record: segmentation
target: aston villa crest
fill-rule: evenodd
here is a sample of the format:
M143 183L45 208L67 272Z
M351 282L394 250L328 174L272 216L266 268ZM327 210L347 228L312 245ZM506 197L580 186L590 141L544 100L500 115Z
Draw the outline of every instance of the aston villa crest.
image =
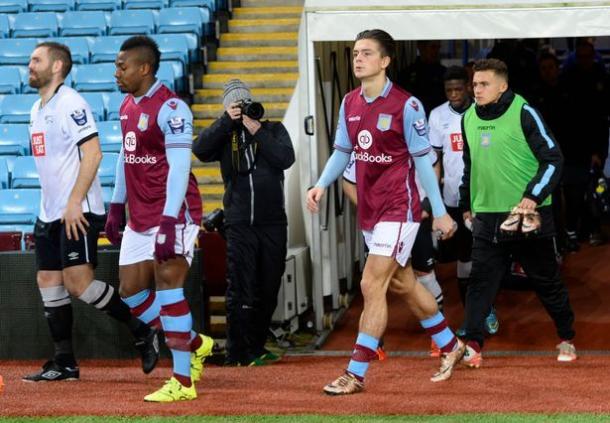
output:
M386 114L379 114L378 118L377 127L380 131L387 131L391 126L392 119L392 115Z
M149 115L145 114L146 113L141 113L139 118L137 128L141 131L145 131L148 127Z

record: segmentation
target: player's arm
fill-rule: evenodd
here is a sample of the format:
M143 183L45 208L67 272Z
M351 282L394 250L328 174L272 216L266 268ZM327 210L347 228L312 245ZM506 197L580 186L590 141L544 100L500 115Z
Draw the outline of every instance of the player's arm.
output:
M127 195L124 166L124 151L122 146L116 164L115 179L115 183L112 197L105 226L105 234L109 241L114 245L118 245L120 242L120 230L125 224L125 206Z
M190 110L184 101L172 99L172 108L166 103L161 109L158 115L158 124L164 134L165 142L165 150L169 168L166 186L166 200L162 215L177 218L186 194L190 173L191 165L193 118Z
M80 240L79 232L85 235L89 224L83 214L82 203L86 196L97 173L102 156L96 125L89 106L85 101L79 98L78 100L71 99L71 104L62 106L68 111L63 117L64 129L71 135L75 145L79 150L80 162L78 175L70 195L62 218L68 239Z
M523 200L519 206L530 209L534 209L537 205L542 203L553 191L559 182L562 173L563 157L559 147L550 130L543 121L539 113L529 105L524 105L521 114L521 120L523 131L529 146L539 163L538 171L530 181L527 186L523 195Z
M321 176L313 188L308 191L307 196L307 206L310 211L314 212L318 212L318 205L327 187L331 185L342 173L348 164L352 150L352 145L349 139L345 118L344 106L344 102L342 102L339 113L339 116L334 145L334 150L327 162Z
M166 156L169 168L166 185L166 199L155 242L155 256L158 262L162 262L175 258L175 234L177 218L185 199L190 175L192 146L193 117L189 107L181 100L170 98L161 108L158 114L157 123L164 135Z
M472 218L471 213L471 199L470 186L471 162L469 146L464 128L464 117L462 117L461 123L461 127L463 143L463 152L462 156L463 164L463 173L461 183L459 187L459 207L463 214L464 220L469 220Z
M342 183L343 191L353 204L357 206L357 199L356 176L356 171L355 156L353 152L352 153L349 162L343 174L343 179Z
M405 104L403 112L403 128L408 149L413 158L420 182L427 195L430 202L434 218L433 225L433 229L440 232L442 237L445 238L451 237L454 231L454 222L447 213L441 196L437 178L428 154L432 150L428 138L428 128L426 120L424 108L420 101L413 96Z
M440 122L440 118L438 110L434 109L431 113L429 119L429 140L432 147L437 154L438 160L435 164L435 172L437 172L439 181L441 177L443 169L442 168L443 144L443 139L442 126Z

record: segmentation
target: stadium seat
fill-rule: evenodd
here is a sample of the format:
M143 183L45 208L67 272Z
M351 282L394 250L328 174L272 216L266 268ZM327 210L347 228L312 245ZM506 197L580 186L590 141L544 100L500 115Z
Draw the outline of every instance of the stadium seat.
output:
M68 46L71 52L72 58L74 64L85 64L89 63L90 49L89 44L86 37L72 36L67 36L65 37L55 37L48 40L51 41L55 41Z
M5 155L1 157L6 160L6 164L8 169L9 175L9 177L14 168L14 163L16 159L19 156L9 155ZM10 181L9 184L10 186Z
M105 209L108 210L112 199L113 189L113 187L107 186L103 186L102 189L102 196Z
M102 121L106 120L106 107L104 97L104 93L94 92L84 92L80 93L85 100L89 104L96 123Z
M169 0L125 0L124 9L161 9L169 6Z
M22 13L27 11L28 7L27 0L0 0L0 13Z
M118 159L118 154L114 153L105 153L103 157L99 167L98 174L99 179L102 186L114 186L114 181L116 169L116 163Z
M36 189L8 189L6 190L0 190L0 223L3 225L30 225L35 223L40 206L40 190Z
M118 92L114 93L109 93L105 94L106 98L107 120L110 121L118 121L120 116L119 110L125 96L125 94Z
M114 76L115 70L114 64L108 63L103 63L99 64L92 64L75 66L73 72L73 87L78 91L114 91L118 89Z
M104 11L111 11L121 9L122 5L122 0L77 0L76 10L89 11L95 10Z
M91 58L90 62L93 63L110 62L114 63L121 46L125 40L129 38L128 36L109 36L107 37L98 37L93 39L91 45Z
M65 12L74 9L75 5L75 0L28 0L31 13L32 12Z
M203 25L209 23L209 12L205 11L206 9L183 7L173 8L162 9L159 13L159 20L158 33L193 33L199 36L203 35Z
M150 10L118 10L111 13L109 35L152 34L155 32L155 20L153 12Z
M10 184L12 189L23 188L40 188L40 183L38 171L36 167L35 161L33 156L22 156L15 159L13 171L11 175L11 182Z
M7 13L5 12L0 12L0 24L0 38L8 38L10 35L10 28L9 19L7 15L3 13Z
M18 228L9 228L3 225L22 225L23 230L33 229L30 225L34 224L38 215L38 210L40 210L40 190L36 189L5 189L0 191L0 223L6 230L11 229L15 230Z
M16 38L35 37L54 37L58 35L58 21L56 13L50 12L35 12L31 13L21 13L16 15L13 24L12 37Z
M104 12L100 11L73 11L64 13L62 21L60 25L60 36L102 36L107 34L107 22Z
M24 156L30 154L30 144L28 126L27 124L0 124L0 155L7 155Z
M186 66L189 60L189 48L186 34L159 34L151 36L157 43L161 52L161 60L177 60L182 62Z
M29 62L31 54L38 42L36 39L0 39L0 65L27 65Z
M119 153L122 145L122 135L121 126L119 121L108 121L104 122L99 122L97 125L100 141L101 148L102 152L107 153Z
M15 95L8 95L4 97L0 106L0 123L29 123L31 109L34 103L40 97L36 94L19 94Z
M21 93L22 80L21 79L21 73L18 67L8 66L0 66L0 94L17 94Z
M215 0L170 0L170 7L190 7L207 8L211 13L216 11Z
M161 62L159 69L156 76L160 81L173 91L175 91L175 74L173 68L171 64L167 62Z
M8 189L9 187L10 177L8 169L7 161L5 157L0 156L0 189Z

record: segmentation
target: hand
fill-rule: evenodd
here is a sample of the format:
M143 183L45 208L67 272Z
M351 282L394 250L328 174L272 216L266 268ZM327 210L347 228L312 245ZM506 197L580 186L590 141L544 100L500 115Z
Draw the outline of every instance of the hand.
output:
M472 213L469 211L467 211L463 213L462 218L463 216L463 221L465 226L468 230L472 231L473 224L472 221Z
M239 103L235 102L234 102L230 104L226 110L227 113L232 120L240 120L242 117L241 108Z
M79 242L79 231L84 235L86 235L89 224L83 214L81 201L69 200L63 216L61 220L65 227L66 235L69 241L73 239Z
M422 210L421 213L421 220L425 220L425 219L429 218L430 215L426 210Z
M121 240L120 230L125 224L125 204L121 203L111 203L109 209L104 230L107 238L114 245L119 245Z
M243 115L242 117L242 121L243 125L248 131L251 135L255 135L256 132L260 129L262 125L261 125L260 121L254 120L247 116L248 115Z
M437 232L440 235L440 239L445 240L453 236L453 235L457 229L457 224L447 213L439 217L434 218L433 223L433 231Z
M517 207L527 211L535 211L537 204L535 201L528 198L523 198Z
M154 254L156 259L159 263L176 258L175 249L175 243L177 219L173 217L162 215L160 222L159 229L156 236L155 246L155 250Z
M307 196L307 208L311 211L309 212L315 213L319 211L318 205L325 192L325 188L319 187L313 187L308 191Z

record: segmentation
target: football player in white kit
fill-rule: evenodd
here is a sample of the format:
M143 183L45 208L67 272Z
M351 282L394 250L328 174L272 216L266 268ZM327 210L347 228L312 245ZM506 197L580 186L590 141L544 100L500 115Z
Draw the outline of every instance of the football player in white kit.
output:
M34 231L37 268L37 282L44 305L44 311L54 343L54 357L45 364L41 371L24 377L25 382L73 380L79 378L79 370L72 348L72 317L71 296L78 298L127 325L136 339L136 348L141 352L143 372L148 373L154 369L158 359L158 345L157 332L131 315L130 310L111 285L95 279L94 270L97 263L97 239L106 219L100 182L96 174L102 157L96 125L89 106L79 93L63 84L72 67L71 51L64 45L53 42L45 42L38 45L31 55L29 66L29 85L39 90L40 98L32 106L29 130L33 154L40 177L41 191L40 211Z

